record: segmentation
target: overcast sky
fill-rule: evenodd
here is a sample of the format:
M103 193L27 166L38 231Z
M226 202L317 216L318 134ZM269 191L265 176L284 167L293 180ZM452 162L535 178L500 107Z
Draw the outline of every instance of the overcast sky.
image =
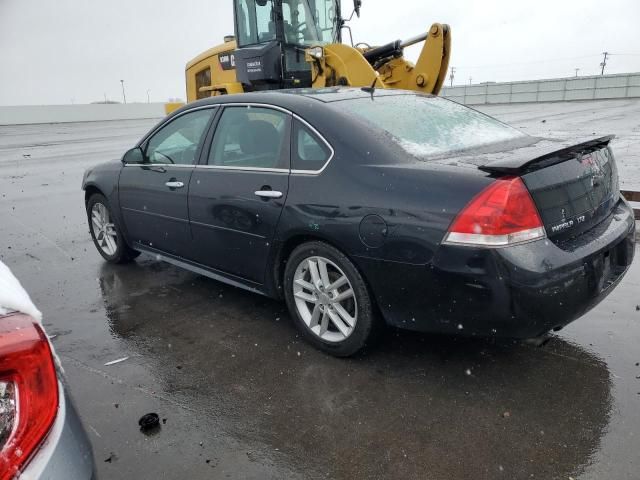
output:
M87 103L104 99L122 100L120 79L124 79L128 101L146 102L148 89L152 101L165 101L171 97L184 98L184 64L198 53L221 42L224 35L233 33L232 0L0 0L0 105ZM433 21L451 24L453 39L451 65L457 68L455 84L472 82L519 80L573 76L577 67L580 75L598 74L603 51L612 52L606 71L612 73L640 71L640 1L636 0L486 0L482 1L462 0L363 0L362 17L351 22L355 41L378 44L423 33ZM414 46L406 55L415 58L419 52ZM343 0L343 10L350 10L351 0Z

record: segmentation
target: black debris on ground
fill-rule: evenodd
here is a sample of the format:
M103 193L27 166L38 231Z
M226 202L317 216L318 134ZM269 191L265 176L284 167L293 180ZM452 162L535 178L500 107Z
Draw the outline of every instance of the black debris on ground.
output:
M140 418L138 423L141 431L146 432L150 431L158 427L160 423L159 415L156 413L147 413Z

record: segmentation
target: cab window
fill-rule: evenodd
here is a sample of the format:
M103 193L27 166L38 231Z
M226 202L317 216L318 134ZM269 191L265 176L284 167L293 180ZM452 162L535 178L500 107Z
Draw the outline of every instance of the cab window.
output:
M184 114L164 126L148 140L144 151L145 163L160 164L166 164L189 165L195 163L195 155L200 141L213 114L214 109L208 108Z
M337 12L335 0L283 0L282 7L283 25L286 43L290 44L307 46L337 42L339 38L336 19Z
M288 127L290 119L289 115L280 111L267 108L255 107L226 107L217 125L207 163L212 166L229 167L256 168L289 168L289 162L284 150L289 138Z
M292 159L292 169L296 170L317 171L322 169L331 156L331 150L315 133L301 122L296 119L293 132L294 144Z
M269 42L276 39L276 26L273 20L273 0L236 0L235 5L236 13L238 45L243 46Z

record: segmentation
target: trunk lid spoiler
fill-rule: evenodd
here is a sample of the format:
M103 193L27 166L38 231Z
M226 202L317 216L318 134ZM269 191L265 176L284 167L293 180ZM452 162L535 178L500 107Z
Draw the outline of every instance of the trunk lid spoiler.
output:
M486 162L478 165L479 170L494 174L520 175L553 165L597 150L606 147L616 135L609 135L578 143L570 141L562 141L559 146L557 142L542 141L526 147L491 155Z

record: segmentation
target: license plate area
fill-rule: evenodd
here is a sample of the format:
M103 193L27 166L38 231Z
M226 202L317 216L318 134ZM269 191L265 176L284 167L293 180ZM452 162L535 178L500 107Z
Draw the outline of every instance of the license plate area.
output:
M632 255L629 255L627 241L624 241L611 249L600 254L592 261L593 289L597 295L598 294L608 289L615 284L621 275L625 272L629 265Z

